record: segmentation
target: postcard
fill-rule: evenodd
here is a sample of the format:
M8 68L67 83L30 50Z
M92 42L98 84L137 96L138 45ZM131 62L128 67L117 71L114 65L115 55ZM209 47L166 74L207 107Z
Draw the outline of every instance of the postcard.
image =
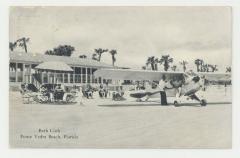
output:
M231 77L232 57L232 12L231 7L223 6L128 6L33 6L12 6L9 10L9 138L10 148L104 148L177 149L212 149L228 149L232 147L232 81Z

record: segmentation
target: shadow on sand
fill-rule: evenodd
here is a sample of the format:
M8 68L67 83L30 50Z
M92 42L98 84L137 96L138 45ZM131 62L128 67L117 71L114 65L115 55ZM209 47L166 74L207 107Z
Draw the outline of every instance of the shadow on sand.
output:
M174 106L174 104L172 103L167 104L169 105L160 105L160 102L156 102L153 101L149 102L145 103L147 102L145 102L141 104L141 101L138 105L137 103L135 104L129 103L131 104L122 104L116 103L118 104L111 104L99 105L97 106L106 107L126 107L133 106L131 107L136 106L136 107L143 106L159 106L163 107ZM189 106L196 107L200 107L202 106L198 103L183 103L181 104L180 104L177 106L175 107ZM209 105L213 106L211 105L218 105L233 104L230 102L210 102L206 105L208 106Z

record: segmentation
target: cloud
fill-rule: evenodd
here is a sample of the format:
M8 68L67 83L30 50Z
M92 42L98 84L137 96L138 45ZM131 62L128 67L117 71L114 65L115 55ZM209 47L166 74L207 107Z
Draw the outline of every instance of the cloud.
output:
M117 49L117 64L121 65L138 66L144 65L147 57L154 55L159 57L165 53L169 54L177 59L185 59L192 60L197 57L206 59L213 58L217 64L230 64L231 60L224 61L221 59L231 59L231 7L12 7L10 17L10 40L12 41L23 36L30 37L31 41L29 48L30 51L42 53L46 50L51 49L60 44L68 44L73 45L76 49L75 56L84 53L90 57L95 48L100 48ZM103 57L105 61L111 63L111 58L106 53ZM216 51L221 58L215 59Z

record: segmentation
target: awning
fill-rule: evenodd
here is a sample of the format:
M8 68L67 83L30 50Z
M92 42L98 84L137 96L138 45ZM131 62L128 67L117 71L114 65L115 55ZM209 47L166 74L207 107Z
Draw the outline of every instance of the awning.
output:
M43 70L47 70L60 71L73 71L73 70L70 66L63 62L54 61L50 61L48 62L44 62L35 67L35 69Z

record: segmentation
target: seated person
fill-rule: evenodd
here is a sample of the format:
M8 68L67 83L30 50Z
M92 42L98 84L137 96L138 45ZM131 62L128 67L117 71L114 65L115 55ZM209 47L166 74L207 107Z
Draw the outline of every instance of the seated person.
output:
M54 91L54 99L58 100L62 100L63 98L64 92L60 85L57 85Z
M43 84L40 88L40 91L43 96L47 96L49 98L50 97L47 89Z
M83 96L87 98L88 100L90 96L92 99L93 97L93 90L91 86L89 85L85 86L83 86L82 89Z
M55 89L55 92L62 92L63 90L61 86L62 85L57 85Z
M104 98L103 97L107 98L107 95L108 91L106 86L105 88L102 84L100 85L99 94L100 98Z
M112 93L112 100L118 101L123 100L125 100L124 96L123 98L124 92L122 89L122 88L121 86L119 90Z
M28 91L28 87L26 83L23 83L22 85L21 83L20 90L21 88L20 92L23 93L24 93Z

